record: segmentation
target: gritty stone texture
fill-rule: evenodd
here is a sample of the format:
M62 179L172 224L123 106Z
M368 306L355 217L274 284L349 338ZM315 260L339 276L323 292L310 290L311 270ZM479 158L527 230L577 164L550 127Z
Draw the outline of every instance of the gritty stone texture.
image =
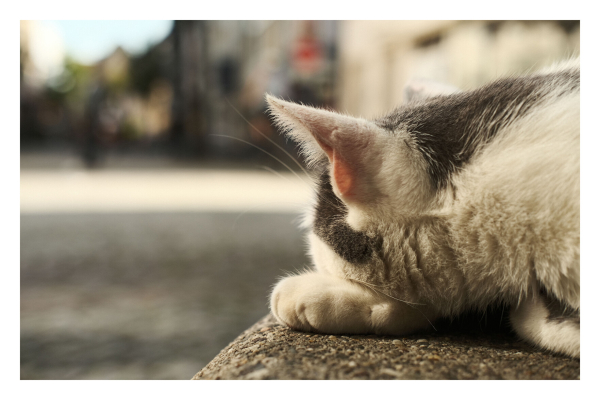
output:
M244 332L217 355L210 363L194 376L193 380L208 379L580 379L580 360L539 350L520 341L507 328L490 332L468 324L459 328L440 327L437 332L403 337L389 337L370 335L347 336L314 334L293 331L277 323L272 315L268 315Z

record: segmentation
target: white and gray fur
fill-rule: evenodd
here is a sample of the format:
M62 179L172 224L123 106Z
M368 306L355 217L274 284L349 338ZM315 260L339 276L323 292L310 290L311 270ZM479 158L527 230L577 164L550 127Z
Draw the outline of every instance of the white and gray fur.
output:
M580 75L578 58L528 76L503 78L476 90L459 92L444 85L435 96L423 89L407 91L413 99L384 117L371 121L291 103L267 95L271 113L290 138L299 143L316 176L317 200L307 216L308 238L314 269L282 280L275 287L271 297L271 310L278 320L295 329L335 334L354 333L404 334L426 328L438 317L452 317L468 310L482 310L496 304L512 306L510 320L517 334L537 346L579 358L579 262L580 256L579 193Z

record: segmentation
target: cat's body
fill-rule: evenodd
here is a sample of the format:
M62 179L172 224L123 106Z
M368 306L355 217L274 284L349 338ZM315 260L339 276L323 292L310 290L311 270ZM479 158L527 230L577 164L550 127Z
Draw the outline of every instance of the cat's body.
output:
M283 279L274 289L270 307L278 320L296 329L328 333L361 333L404 334L426 328L437 318L498 304L512 305L511 321L519 336L546 348L579 358L579 60L574 60L528 77L506 78L474 91L443 95L416 99L374 122L267 98L271 111L280 125L290 130L289 136L300 143L308 160L317 172L317 201L307 217L308 239L315 270Z

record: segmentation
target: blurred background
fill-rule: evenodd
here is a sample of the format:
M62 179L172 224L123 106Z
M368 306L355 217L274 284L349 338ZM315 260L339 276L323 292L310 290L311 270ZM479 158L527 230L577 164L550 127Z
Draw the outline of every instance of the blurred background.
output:
M268 312L268 291L280 276L309 264L297 221L312 192L293 145L278 135L265 112L264 93L369 118L378 117L403 101L403 87L410 78L429 78L468 90L505 74L526 72L579 53L580 21L20 21L20 196L21 212L20 241L21 379L190 379L236 336Z

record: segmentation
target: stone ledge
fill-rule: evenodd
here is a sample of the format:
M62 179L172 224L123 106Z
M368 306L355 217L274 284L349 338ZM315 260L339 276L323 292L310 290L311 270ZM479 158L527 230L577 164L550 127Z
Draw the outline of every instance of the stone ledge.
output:
M488 333L476 328L458 330L454 328L440 329L436 332L403 337L320 335L293 331L277 323L272 315L268 315L244 332L216 356L210 363L194 376L193 380L210 379L579 379L581 361L538 350L521 342L512 334L506 331Z

